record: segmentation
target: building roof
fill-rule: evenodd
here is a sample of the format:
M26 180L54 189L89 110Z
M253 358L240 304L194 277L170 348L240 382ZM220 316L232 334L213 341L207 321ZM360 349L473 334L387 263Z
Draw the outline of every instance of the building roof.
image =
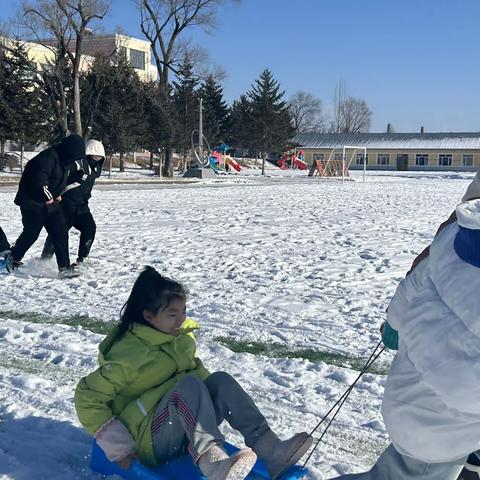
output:
M352 146L365 147L368 149L412 149L421 150L444 149L453 150L457 149L462 150L467 150L471 149L480 150L480 132L467 132L463 133L457 132L450 132L448 133L355 133L351 134L333 133L305 133L297 134L294 138L294 142L305 148L323 148L327 149L340 148L344 146Z

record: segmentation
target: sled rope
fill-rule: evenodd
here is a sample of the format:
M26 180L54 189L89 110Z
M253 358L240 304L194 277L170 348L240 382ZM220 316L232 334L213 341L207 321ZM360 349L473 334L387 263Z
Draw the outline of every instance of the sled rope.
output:
M382 345L382 339L377 345L357 377L353 383L348 388L331 408L322 418L312 431L310 433L312 436L320 427L333 411L337 408L336 412L334 414L326 426L324 430L312 449L302 467L305 468L312 455L321 442L335 418L343 406L355 386L362 377L379 357L385 349Z

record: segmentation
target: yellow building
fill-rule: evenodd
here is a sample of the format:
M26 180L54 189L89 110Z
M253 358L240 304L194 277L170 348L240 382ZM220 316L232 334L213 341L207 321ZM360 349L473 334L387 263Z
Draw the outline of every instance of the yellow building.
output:
M367 133L345 134L330 134L308 133L298 134L293 140L304 151L306 163L311 164L316 160L342 160L343 147L357 147L359 150L347 149L345 154L347 165L351 160L350 169L363 169L365 159L367 169L390 170L440 170L475 171L480 168L480 133L469 132L465 133ZM367 148L366 159L361 147Z
M89 35L84 38L83 45L83 52L81 66L81 71L88 71L94 60L95 56L101 55L110 56L116 53L125 55L142 81L156 80L158 76L157 69L151 62L151 54L150 43L146 41L118 34L112 35ZM29 42L25 42L30 60L36 64L39 70L46 68L48 64L53 62L55 58L55 51L56 41L53 40L40 43ZM76 41L72 40L70 44L72 51L74 51Z

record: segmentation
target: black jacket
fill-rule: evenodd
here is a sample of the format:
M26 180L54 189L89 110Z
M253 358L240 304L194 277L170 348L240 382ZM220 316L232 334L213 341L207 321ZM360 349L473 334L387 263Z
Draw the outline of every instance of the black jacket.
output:
M76 162L70 166L67 185L62 196L62 207L65 213L69 215L73 215L86 213L89 209L88 202L91 197L91 192L96 179L100 177L104 160L98 161L93 160L87 157L80 162Z
M50 147L40 153L29 161L26 165L21 178L18 191L14 202L22 208L31 209L43 208L47 201L53 200L62 194L67 183L68 175L68 168L72 163L85 157L85 146L82 138L77 135L72 135L63 140L61 144Z

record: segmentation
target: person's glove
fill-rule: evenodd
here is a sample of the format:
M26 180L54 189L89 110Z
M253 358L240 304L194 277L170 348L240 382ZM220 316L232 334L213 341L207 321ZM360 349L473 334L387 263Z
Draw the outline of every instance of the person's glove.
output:
M113 418L100 427L94 435L97 443L104 452L107 458L111 461L121 461L132 454L134 451L134 441L129 431L120 420Z
M398 332L390 326L390 325L386 320L381 328L383 345L388 348L394 350L398 350L398 343L399 339Z

